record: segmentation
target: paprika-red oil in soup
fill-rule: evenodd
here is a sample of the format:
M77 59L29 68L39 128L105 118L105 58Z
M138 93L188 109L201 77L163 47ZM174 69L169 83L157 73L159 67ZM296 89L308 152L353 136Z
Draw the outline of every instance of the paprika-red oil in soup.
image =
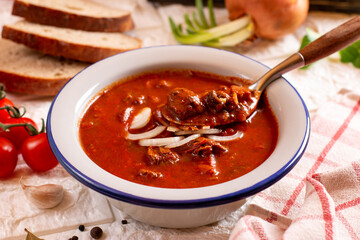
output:
M235 78L230 78L189 70L164 70L162 71L145 73L137 75L111 85L96 96L80 120L79 125L79 136L81 144L88 157L103 169L123 179L137 183L152 186L170 188L191 188L212 185L232 180L249 172L264 162L274 150L278 136L278 126L277 121L265 97L262 97L255 112L245 121L234 121L237 110L241 109L240 102L247 99L248 95L238 87L239 83L245 83L243 79ZM193 118L205 122L197 125L185 124L187 120ZM142 119L146 125L134 128L134 118ZM155 129L161 132L153 136L145 136ZM140 115L142 111L148 113ZM165 116L169 113L172 117Z

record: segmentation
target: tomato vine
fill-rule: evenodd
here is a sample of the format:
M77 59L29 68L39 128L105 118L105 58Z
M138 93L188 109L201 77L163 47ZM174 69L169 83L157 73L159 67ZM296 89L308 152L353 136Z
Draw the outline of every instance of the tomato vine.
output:
M18 154L22 155L25 162L33 171L40 172L47 171L55 167L58 163L58 162L51 149L45 131L45 124L44 119L41 119L42 123L41 129L39 131L36 124L31 118L24 117L26 110L24 107L17 108L10 99L6 98L6 93L2 84L0 84L0 155L2 156L0 160L0 178L10 177L15 170L18 159Z

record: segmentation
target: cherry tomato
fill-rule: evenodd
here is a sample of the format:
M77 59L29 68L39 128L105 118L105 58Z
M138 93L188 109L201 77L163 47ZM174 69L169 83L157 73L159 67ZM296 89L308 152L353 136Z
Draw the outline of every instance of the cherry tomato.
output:
M18 161L17 151L14 145L8 139L0 137L0 178L3 178L10 177L13 173Z
M6 106L14 106L13 102L7 98L4 98L0 99L0 108L2 108ZM10 119L10 116L7 110L5 109L0 109L0 122L2 122L8 119L9 117Z
M38 135L32 136L26 139L23 144L21 151L24 160L31 169L37 172L42 172L47 171L55 167L58 163L58 162L51 149L47 138L46 133L39 133Z
M4 137L8 139L15 145L16 149L20 150L22 145L25 140L26 139L30 137L30 135L24 126L14 126L16 127L11 127L8 132L4 131L5 130L0 129L0 137ZM9 118L1 123L8 124L20 124L25 123L30 124L37 128L37 126L35 122L29 118L19 117L21 118Z

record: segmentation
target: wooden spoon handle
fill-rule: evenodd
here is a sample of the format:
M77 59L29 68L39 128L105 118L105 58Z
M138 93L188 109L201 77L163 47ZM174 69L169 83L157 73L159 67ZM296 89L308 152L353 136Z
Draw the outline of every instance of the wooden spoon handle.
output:
M310 64L316 61L328 56L333 53L338 51L347 46L360 39L360 16L356 16L348 21L327 33L322 36L308 45L301 49L299 52L303 57L306 65Z

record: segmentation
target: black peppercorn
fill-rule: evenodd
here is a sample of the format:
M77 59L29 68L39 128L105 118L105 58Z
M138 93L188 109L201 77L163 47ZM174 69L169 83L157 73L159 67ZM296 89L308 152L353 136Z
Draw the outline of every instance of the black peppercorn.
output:
M122 220L121 223L123 224L127 224L129 222L126 220Z
M95 239L97 239L101 238L103 232L101 228L99 227L93 227L90 232L91 237Z
M73 237L68 240L78 240L78 237L77 236L73 236Z
M82 232L85 230L85 226L83 225L79 225L78 229Z

